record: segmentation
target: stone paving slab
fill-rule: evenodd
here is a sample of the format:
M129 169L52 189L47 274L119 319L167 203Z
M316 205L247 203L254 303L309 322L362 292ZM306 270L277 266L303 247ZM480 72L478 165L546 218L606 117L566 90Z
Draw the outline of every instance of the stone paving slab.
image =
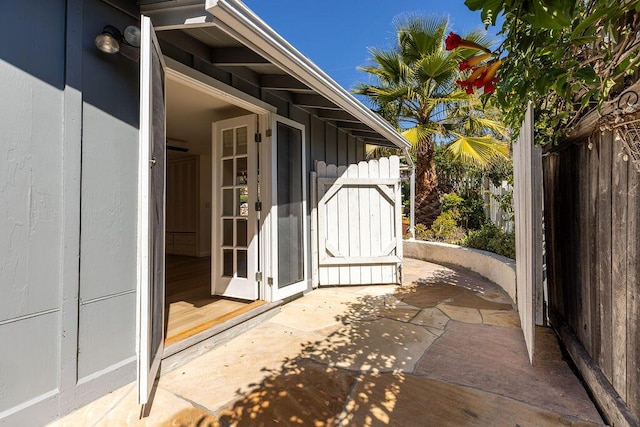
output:
M590 426L594 424L575 418L569 417L498 395L463 386L434 379L402 374L381 374L377 375L367 375L360 379L352 394L342 417L343 425L362 426L489 426L495 427L534 426L538 427L565 426Z
M447 326L446 332L426 353L416 366L415 374L426 375L448 382L465 385L516 399L570 416L594 422L600 422L599 415L581 384L564 361L558 357L557 343L547 342L550 351L556 355L535 366L531 366L526 356L527 352L521 330L514 328L508 328L451 321ZM544 348L539 347L538 352L546 352Z
M311 342L318 341L325 337L312 332L305 332L269 322L264 323L221 346L187 363L181 367L161 377L159 387L194 402L209 410L213 411L242 394L246 393L274 372L278 371L286 360L296 357Z
M467 323L482 324L483 320L480 311L476 308L452 306L444 304L441 304L436 307L440 310L451 319L454 320Z
M511 310L493 310L479 309L480 313L482 317L483 324L488 325L507 327L516 328L521 328L520 319L517 313Z
M336 425L357 376L354 372L334 368L306 359L299 359L286 364L281 371L266 379L260 385L218 414L222 425L255 426L293 425L308 426L323 426Z
M160 388L156 390L152 411L145 417L141 417L141 409L137 404L136 395L137 391L133 384L115 391L97 400L66 417L50 425L52 427L89 427L133 426L140 427L173 426L203 426L219 427L217 417L201 409L195 407L189 402Z
M446 327L450 319L444 312L437 308L427 308L420 311L410 322L417 325L425 326L430 330L435 329L443 331Z
M310 347L304 356L309 357L318 362L342 368L361 372L366 371L382 372L397 371L411 372L419 359L438 336L420 326L384 318L377 321L369 322L359 322L348 325L333 334L323 341Z

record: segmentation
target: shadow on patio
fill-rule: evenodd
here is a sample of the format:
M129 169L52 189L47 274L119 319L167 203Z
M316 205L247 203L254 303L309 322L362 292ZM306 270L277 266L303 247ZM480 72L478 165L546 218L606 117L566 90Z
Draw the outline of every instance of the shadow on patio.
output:
M305 426L352 425L365 426L389 425L402 426L431 425L537 425L588 425L602 421L581 385L564 361L552 331L541 329L538 336L542 343L535 365L530 367L517 316L508 297L496 286L477 276L445 269L436 269L433 273L411 285L398 288L337 288L321 289L287 305L270 323L271 333L284 325L285 340L273 339L272 346L289 346L289 336L299 330L319 337L298 344L298 350L275 366L261 370L262 380L235 389L235 399L216 408L182 393L167 382L165 387L213 412L219 419L219 425L256 426L288 425ZM188 421L190 410L174 417L171 425L208 425L218 425L210 413ZM247 353L257 352L256 357L243 363L243 355L238 355L234 371L251 369L248 363L259 362L260 349L248 347L265 343L254 337L245 343ZM428 263L407 259L406 267L418 269ZM207 381L223 380L215 375ZM224 380L233 381L234 374Z

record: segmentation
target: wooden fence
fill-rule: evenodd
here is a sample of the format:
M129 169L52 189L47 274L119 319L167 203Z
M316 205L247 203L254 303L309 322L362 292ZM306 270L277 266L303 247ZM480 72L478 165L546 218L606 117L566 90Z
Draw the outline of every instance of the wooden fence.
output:
M515 228L513 214L504 210L499 200L505 197L510 193L513 194L513 186L504 181L502 186L495 186L486 176L483 182L483 190L484 196L485 214L489 221L506 232L513 232Z
M313 260L314 285L344 285L400 283L400 268L402 259L401 202L399 157L385 158L345 166L327 165L323 162L317 162L312 178L314 209L312 219L315 237Z
M639 174L623 151L622 143L610 131L598 132L578 142L566 143L547 151L543 160L545 199L545 221L549 299L551 319L599 404L611 423L618 425L637 425L640 414L640 241L638 231L640 217Z

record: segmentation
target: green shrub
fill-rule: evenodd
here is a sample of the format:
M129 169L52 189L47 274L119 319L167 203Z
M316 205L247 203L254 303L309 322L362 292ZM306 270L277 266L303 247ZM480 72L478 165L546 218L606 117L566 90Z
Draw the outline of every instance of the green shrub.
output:
M464 201L464 199L454 192L442 195L442 211L445 212L453 210L458 210L460 206Z
M457 210L450 210L440 214L433 223L430 229L423 224L417 224L415 228L415 238L421 240L426 240L443 242L457 244L463 239L465 235L464 230L459 227L457 223L457 218L459 218L459 214Z
M467 237L462 242L463 245L468 247L485 250L514 259L515 259L515 233L505 233L498 227L490 223L486 223L478 230L470 231Z
M459 222L462 227L468 230L472 230L479 229L486 221L484 206L484 202L481 191L478 189L465 192L462 195L463 202L459 208L460 214L460 218Z
M459 218L459 213L456 209L442 212L434 221L431 228L432 238L434 240L449 243L458 243L464 236L464 231L458 226L457 221Z

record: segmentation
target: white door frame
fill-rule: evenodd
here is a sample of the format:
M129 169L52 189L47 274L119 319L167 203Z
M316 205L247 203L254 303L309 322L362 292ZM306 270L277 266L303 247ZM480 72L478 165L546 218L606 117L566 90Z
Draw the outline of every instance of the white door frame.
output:
M263 135L263 141L270 139L265 137L266 131L270 126L270 116L277 111L276 107L224 83L168 57L164 57L166 65L166 78L175 81L213 97L221 99L258 116L259 124L256 131ZM270 232L263 226L265 219L262 211L259 229L259 266L267 265L265 254L265 242L269 242ZM259 285L259 299L271 301L268 296L266 280L262 280ZM264 143L257 147L257 153L261 167L266 166ZM212 259L215 252L215 236L212 236ZM261 186L264 195L265 185L262 181ZM262 202L266 210L266 204L263 197ZM216 157L212 155L212 163ZM211 221L215 220L213 213ZM264 172L260 171L263 176Z
M306 168L306 142L305 125L274 113L270 115L269 120L271 136L267 138L262 147L261 166L261 177L263 209L264 255L263 271L268 283L266 287L266 297L268 301L276 301L306 291L309 287L310 268L308 261L308 241L307 196L308 178ZM277 123L281 123L301 131L302 181L302 195L303 201L302 205L303 225L302 235L303 239L303 280L280 290L278 283L278 217L277 194Z

